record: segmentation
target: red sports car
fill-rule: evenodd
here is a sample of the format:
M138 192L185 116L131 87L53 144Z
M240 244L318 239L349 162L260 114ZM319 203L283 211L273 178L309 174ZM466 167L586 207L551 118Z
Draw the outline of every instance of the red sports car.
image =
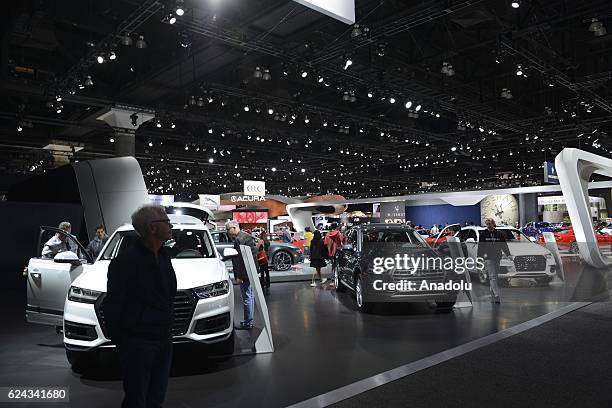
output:
M572 227L570 227L567 230L554 233L554 237L560 250L568 250L572 253L579 253L578 244ZM612 245L612 235L603 234L603 233L596 232L596 237L599 247L607 247ZM538 236L538 242L542 244L545 242L542 235Z

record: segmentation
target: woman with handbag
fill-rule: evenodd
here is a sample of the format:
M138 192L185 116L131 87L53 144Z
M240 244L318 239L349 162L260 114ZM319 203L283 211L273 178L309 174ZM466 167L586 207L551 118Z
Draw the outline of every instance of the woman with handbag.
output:
M316 269L316 272L321 283L324 284L328 279L322 279L321 272L321 268L327 266L326 260L328 257L327 248L324 244L320 231L316 230L313 236L310 247L310 266ZM311 286L317 286L314 282L314 275L313 280Z

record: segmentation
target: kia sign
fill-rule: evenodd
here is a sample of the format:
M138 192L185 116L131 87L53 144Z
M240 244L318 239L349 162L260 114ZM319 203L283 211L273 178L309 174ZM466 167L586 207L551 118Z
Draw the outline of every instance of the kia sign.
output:
M336 19L347 24L355 24L355 0L293 0L296 2L317 11Z
M256 196L261 197L265 196L265 181L256 181L244 180L244 195L249 196Z

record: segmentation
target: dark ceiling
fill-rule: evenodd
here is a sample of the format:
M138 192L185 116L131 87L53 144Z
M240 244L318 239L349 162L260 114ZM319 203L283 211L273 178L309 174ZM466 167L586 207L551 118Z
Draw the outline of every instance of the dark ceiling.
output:
M114 130L96 118L113 106L125 105L137 112L153 111L157 117L136 130L136 153L151 193L173 193L183 199L195 199L197 193L218 193L241 190L242 179L265 179L269 193L290 195L339 193L351 198L417 192L542 184L542 162L553 160L562 147L577 147L605 155L612 153L610 140L612 116L612 33L612 3L608 1L523 1L515 10L507 0L436 1L356 0L358 30L289 0L185 0L186 13L172 25L162 21L177 1L72 0L59 2L35 1L19 3L3 15L2 68L2 97L0 111L0 171L9 183L52 168L60 163L43 147L51 142L82 147L70 161L114 156ZM256 66L270 74L270 80L255 77ZM142 34L147 48L134 46ZM126 33L133 45L121 45ZM94 86L84 86L88 75ZM95 61L104 52L105 63ZM107 60L113 50L117 59Z

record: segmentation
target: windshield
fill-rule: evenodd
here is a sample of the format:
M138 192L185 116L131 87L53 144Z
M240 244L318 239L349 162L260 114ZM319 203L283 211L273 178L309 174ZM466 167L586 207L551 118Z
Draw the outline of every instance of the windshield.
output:
M518 230L514 229L497 229L502 233L503 233L506 239L506 241L511 242L531 242L528 237Z
M363 239L364 243L371 242L382 242L389 243L387 242L410 243L419 246L423 246L428 247L428 245L420 235L415 230L392 228L388 229L365 230L363 233Z
M172 229L173 236L172 239L167 241L163 246L170 249L170 254L173 259L205 258L215 258L216 256L214 249L208 234L205 230L183 229ZM132 246L139 237L134 230L129 231L121 231L115 234L103 253L100 258L102 260L110 260L116 258L119 254Z

